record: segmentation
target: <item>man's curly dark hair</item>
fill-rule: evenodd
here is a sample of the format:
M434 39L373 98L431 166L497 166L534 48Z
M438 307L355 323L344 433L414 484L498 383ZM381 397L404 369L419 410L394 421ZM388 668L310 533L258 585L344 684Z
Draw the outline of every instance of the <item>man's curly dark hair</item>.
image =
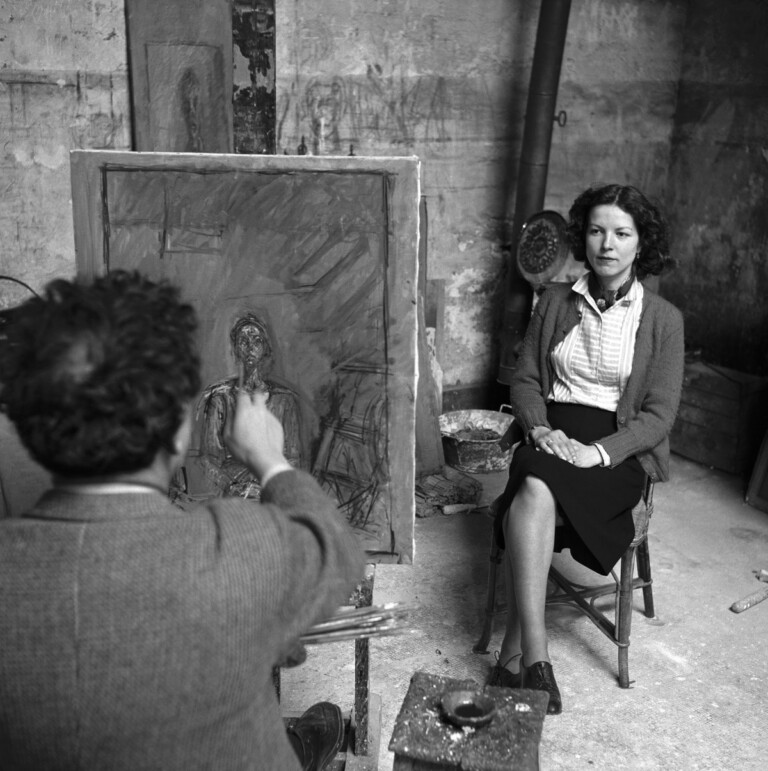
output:
M590 211L595 207L601 205L615 205L632 216L639 235L640 252L635 264L635 270L638 280L650 275L658 275L665 270L673 267L674 261L669 252L669 240L667 224L659 210L641 191L632 186L613 184L588 188L576 198L570 209L567 231L574 259L578 261L586 261L586 230Z
M21 439L33 457L54 474L69 477L89 477L137 471L149 466L161 448L174 453L174 437L184 418L184 409L200 390L200 364L196 338L197 318L192 306L181 301L178 290L165 281L154 282L136 272L114 271L91 282L56 280L49 284L43 297L34 298L15 308L0 332L0 405L14 424Z

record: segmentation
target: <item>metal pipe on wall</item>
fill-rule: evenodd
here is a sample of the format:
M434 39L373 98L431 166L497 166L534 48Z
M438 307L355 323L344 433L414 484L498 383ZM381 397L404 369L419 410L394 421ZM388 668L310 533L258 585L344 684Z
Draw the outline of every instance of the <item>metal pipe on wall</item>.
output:
M533 214L543 209L548 171L553 125L556 119L562 126L561 116L555 116L555 107L570 10L571 0L542 0L538 24L527 104L517 184L513 224L508 286L502 326L501 351L498 379L501 383L509 384L514 370L515 352L524 335L529 315L531 289L517 270L515 258L519 236L525 221Z

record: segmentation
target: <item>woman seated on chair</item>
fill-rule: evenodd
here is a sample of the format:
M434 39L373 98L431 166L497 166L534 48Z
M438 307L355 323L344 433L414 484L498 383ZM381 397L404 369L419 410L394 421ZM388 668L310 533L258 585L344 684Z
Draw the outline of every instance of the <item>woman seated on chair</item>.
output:
M505 552L504 559L508 609L505 636L489 684L543 690L549 693L548 714L560 713L563 705L550 660L545 625L545 603L548 572L553 552L566 544L577 561L606 576L635 537L631 510L641 497L646 475L655 482L668 479L669 439L681 392L684 361L683 322L680 311L641 284L643 277L659 274L671 264L666 226L658 209L634 187L613 184L588 189L577 197L569 212L568 234L575 259L587 262L588 271L573 284L552 285L543 292L531 318L511 383L511 401L522 441L514 453L506 489L494 503L496 539Z

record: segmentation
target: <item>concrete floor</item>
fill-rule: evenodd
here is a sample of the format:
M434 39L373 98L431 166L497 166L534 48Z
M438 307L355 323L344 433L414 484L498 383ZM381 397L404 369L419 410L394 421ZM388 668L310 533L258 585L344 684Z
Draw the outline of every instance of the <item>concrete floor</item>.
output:
M768 514L744 504L742 480L673 455L671 482L656 486L650 545L657 618L648 619L639 611L634 614L629 656L631 689L617 687L617 649L581 614L565 606L548 609L551 657L563 697L564 713L546 718L540 749L540 769L768 769L767 714L768 686L768 600L738 615L729 610L730 604L761 587L752 572L768 566ZM373 603L400 602L418 606L413 635L378 639L371 642L371 689L382 701L378 766L379 771L392 770L393 754L386 748L412 674L419 670L483 683L494 657L471 652L480 630L485 591L490 521L481 511L416 520L416 557L413 566L377 565ZM284 671L283 704L285 712L300 711L318 699L330 699L351 711L354 683L352 642L312 647L308 661L300 669ZM504 474L476 475L483 484L482 505L493 499L504 482ZM574 564L566 553L555 558L570 573L600 578ZM499 649L501 628L492 637L489 650Z

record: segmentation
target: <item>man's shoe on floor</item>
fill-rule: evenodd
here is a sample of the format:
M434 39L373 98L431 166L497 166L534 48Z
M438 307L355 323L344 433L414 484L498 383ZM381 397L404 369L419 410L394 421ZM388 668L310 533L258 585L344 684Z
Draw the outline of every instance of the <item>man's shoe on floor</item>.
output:
M302 771L323 771L335 757L341 747L344 737L344 723L340 707L329 702L319 702L308 709L288 730L290 740L302 764Z

